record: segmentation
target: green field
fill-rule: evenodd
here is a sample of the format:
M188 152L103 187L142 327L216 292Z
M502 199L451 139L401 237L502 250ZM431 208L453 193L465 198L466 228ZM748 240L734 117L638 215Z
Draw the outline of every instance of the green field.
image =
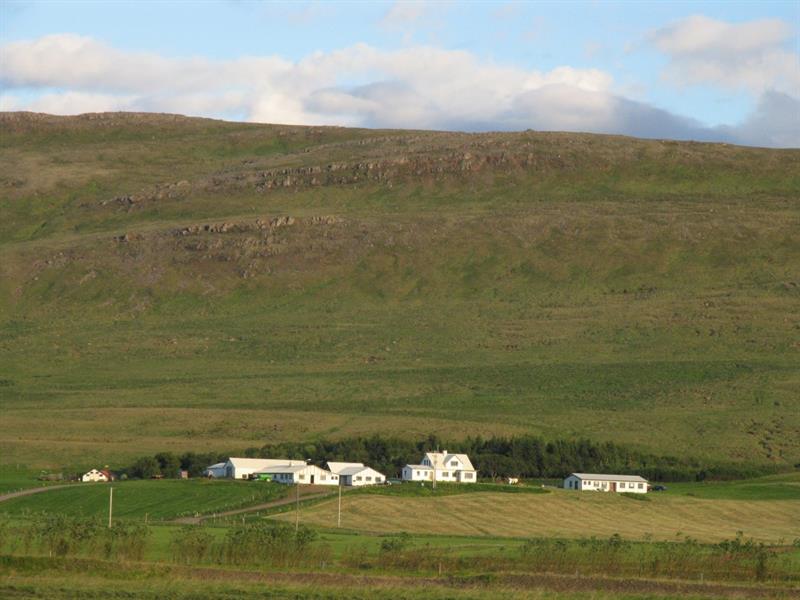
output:
M665 494L674 494L713 499L770 500L800 500L800 474L793 474L769 476L752 480L725 482L677 483L670 483Z
M107 115L94 120L3 114L0 122L0 461L36 468L112 464L161 451L238 450L267 443L378 433L418 438L433 432L446 440L497 433L616 441L652 452L786 468L800 462L800 152L561 133L461 134L251 125L152 115Z
M563 600L588 596L592 598L792 598L800 588L800 501L785 492L800 482L795 474L724 483L671 484L666 492L649 494L643 501L620 495L489 484L426 486L407 484L347 491L342 498L342 528L336 528L336 500L313 499L266 513L260 509L232 519L213 519L202 525L182 525L169 519L263 503L285 495L289 488L276 484L238 481L156 480L114 482L115 526L105 527L109 484L79 484L0 502L0 596L15 598L210 598L419 598L433 600L494 597ZM248 538L259 531L284 531L284 537ZM227 551L243 544L250 549L231 558ZM306 541L297 549L292 539L302 534ZM709 489L716 490L714 497L697 497Z
M0 514L21 515L33 513L58 513L72 516L95 517L108 517L109 487L113 487L113 515L118 518L146 518L160 520L199 514L211 514L280 499L288 493L288 487L277 484L229 481L187 480L143 480L118 482L111 484L79 484L0 502Z

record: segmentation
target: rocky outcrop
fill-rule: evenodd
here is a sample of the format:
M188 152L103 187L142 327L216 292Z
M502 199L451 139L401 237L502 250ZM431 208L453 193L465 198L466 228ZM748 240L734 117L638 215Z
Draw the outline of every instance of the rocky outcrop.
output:
M480 137L469 138L469 142L456 149L437 142L437 137L411 137L407 139L387 138L395 149L410 146L405 152L391 153L381 147L378 139L358 140L358 144L375 144L373 151L385 153L368 159L329 162L314 165L288 166L265 169L250 159L208 177L190 182L186 180L158 185L153 188L136 194L122 195L99 203L103 205L116 204L127 210L155 201L180 199L195 193L219 193L251 190L262 194L280 190L296 190L328 186L344 186L365 183L383 184L391 187L396 183L412 180L428 180L437 181L449 178L464 179L485 172L503 173L529 170L548 171L574 168L573 164L558 153L543 150L534 143L510 144ZM339 144L340 149L355 142ZM321 147L315 148L315 153L327 154L319 151Z
M281 216L268 219L257 218L253 221L223 222L214 224L192 225L174 230L173 234L179 236L188 236L206 233L218 234L231 233L241 233L257 231L270 231L299 224L318 225L330 225L341 222L340 217L330 216L316 216L300 219L290 216Z

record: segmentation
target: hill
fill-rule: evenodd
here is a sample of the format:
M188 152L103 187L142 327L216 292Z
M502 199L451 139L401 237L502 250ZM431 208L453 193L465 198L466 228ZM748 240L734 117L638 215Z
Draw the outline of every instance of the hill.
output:
M519 433L612 440L661 453L787 466L800 462L800 152L607 136L535 132L474 134L241 124L175 116L119 113L62 117L24 113L0 114L0 453L4 462L42 466L116 460L165 450L234 449L274 442L372 433L459 438L474 434Z

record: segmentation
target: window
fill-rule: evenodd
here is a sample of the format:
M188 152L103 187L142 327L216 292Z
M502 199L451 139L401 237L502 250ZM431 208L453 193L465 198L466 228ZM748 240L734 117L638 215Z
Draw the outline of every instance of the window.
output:
M305 474L300 474L299 477L301 479L305 479Z
M464 473L464 478L467 479L471 479L473 478L473 474L471 473Z
M643 489L643 484L641 483L639 483L638 486L639 489Z
M455 460L452 460L450 464L451 467L457 467L459 463Z
M361 481L362 479L362 477L361 476L357 476L355 477L356 481Z
M367 476L366 479L366 481L372 481L372 477L371 476Z

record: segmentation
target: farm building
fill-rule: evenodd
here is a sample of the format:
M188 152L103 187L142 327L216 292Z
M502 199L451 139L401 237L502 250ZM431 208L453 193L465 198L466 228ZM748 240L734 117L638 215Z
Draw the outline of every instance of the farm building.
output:
M426 452L420 464L414 465L410 464L405 466L402 471L402 479L408 481L434 481L448 482L467 483L475 483L477 479L477 474L467 454L453 454L445 451L441 452Z
M226 475L226 462L220 462L209 466L205 468L203 472L203 476L211 478L224 478Z
M564 479L563 486L565 489L613 492L647 493L649 487L647 480L639 476L633 475L599 474L579 473L573 473Z
M83 482L108 482L114 479L113 475L107 470L101 470L93 469L88 472L82 475L81 480Z
M326 470L314 465L308 465L301 461L302 464L296 465L285 464L269 466L254 472L250 477L257 478L268 477L273 481L286 484L331 485L339 485L339 476Z
M385 475L361 463L329 462L327 464L331 472L339 476L342 484L349 486L359 486L383 484L386 480Z
M274 466L306 466L305 460L281 459L262 459L231 457L224 465L224 473L223 477L237 479L249 479L252 474ZM213 465L207 469L210 469L219 465Z

